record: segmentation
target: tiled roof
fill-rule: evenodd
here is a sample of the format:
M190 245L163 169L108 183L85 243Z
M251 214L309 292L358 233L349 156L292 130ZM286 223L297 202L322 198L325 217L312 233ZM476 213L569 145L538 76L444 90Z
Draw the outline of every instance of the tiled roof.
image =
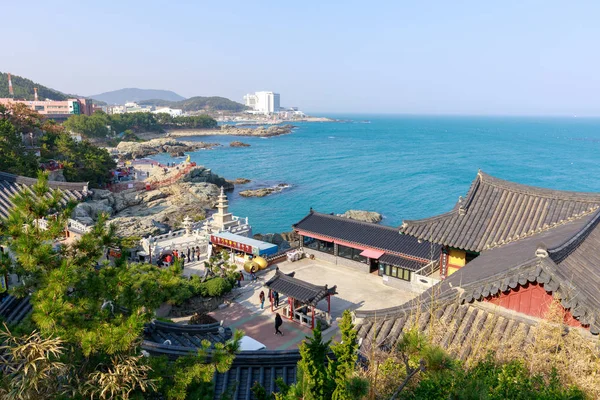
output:
M0 218L6 218L13 206L12 198L21 191L37 183L37 179L18 176L2 172L0 172ZM63 194L63 202L72 201L82 201L88 194L88 183L65 182L49 181L48 184L51 190L61 190Z
M419 305L427 304L433 299L439 302L456 302L460 304L468 304L531 283L540 284L548 292L558 297L563 305L583 326L588 326L592 334L600 334L600 257L597 252L600 247L600 211L516 242L486 251L443 281L426 291L416 299L401 306L378 310L355 312L358 317L371 318L375 316L396 317Z
M379 250L396 255L402 255L423 260L423 261L439 259L440 246L424 240L420 242L414 237L399 234L398 229L371 223L358 221L342 217L311 211L307 216L293 226L294 229L343 241Z
M385 254L377 260L381 263L389 264L394 266L403 268L412 271L418 271L428 264L425 262L421 262L409 259L402 257L389 254Z
M142 348L151 354L164 355L174 358L183 355L187 355L191 352L195 352L201 345L202 340L207 340L212 344L219 343L223 343L232 338L232 329L221 327L219 323L200 325L181 325L157 321L153 321L144 328L144 340L142 343Z
M296 382L297 363L301 358L298 350L280 351L274 351L260 350L262 351L242 352L237 355L230 370L222 374L215 374L213 379L214 387L214 399L217 400L226 392L228 388L236 387L232 397L233 400L247 400L254 399L251 389L255 382L259 382L270 394L278 391L275 382L277 378L282 378L285 383L289 385Z
M600 193L583 193L553 190L518 184L496 178L479 171L465 199L460 199L452 211L438 216L421 220L407 221L400 228L401 232L417 238L452 247L477 252L501 246L556 227L594 212L600 207Z
M371 316L360 321L357 325L358 337L361 341L360 352L367 355L373 346L379 349L391 350L403 333L412 327L416 327L421 332L427 334L433 344L440 346L464 361L474 350L494 348L499 352L511 347L517 346L522 348L531 337L534 332L532 328L539 320L518 314L500 307L486 303L464 304L458 305L454 302L441 304L433 309L417 313L412 308L392 316Z
M298 350L280 351L258 350L260 351L244 351L237 354L230 369L224 373L215 373L213 378L214 400L221 399L223 394L229 389L235 387L232 400L246 400L254 398L250 390L253 384L257 381L271 393L277 391L274 380L281 378L289 385L296 382L296 366L301 357ZM232 333L231 328L221 328L219 323L200 325L181 325L156 321L147 325L144 332L145 339L142 343L142 349L153 355L165 355L172 359L196 352L202 340L207 339L213 344L231 339Z
M310 283L294 278L294 272L286 275L277 269L275 274L270 280L265 283L265 286L275 291L299 301L304 304L315 306L323 299L330 295L337 294L335 286L328 288L327 285L323 286L314 285Z
M23 319L32 311L32 307L29 296L21 298L17 298L11 295L8 295L2 299L2 301L0 304L0 316L9 324L17 324Z

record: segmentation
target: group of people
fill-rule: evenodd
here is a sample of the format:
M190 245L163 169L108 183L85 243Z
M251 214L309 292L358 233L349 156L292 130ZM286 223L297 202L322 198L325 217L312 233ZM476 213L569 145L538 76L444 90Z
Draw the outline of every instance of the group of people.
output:
M165 254L161 257L161 261L169 265L169 266L173 264L176 260L180 261L182 267L184 267L185 263L197 260L200 260L200 250L199 246L193 247L187 247L187 252L176 250L174 250L170 253Z
M275 308L279 307L279 294L277 291L273 291L269 288L269 298L273 301ZM260 309L264 309L265 295L264 291L259 292Z

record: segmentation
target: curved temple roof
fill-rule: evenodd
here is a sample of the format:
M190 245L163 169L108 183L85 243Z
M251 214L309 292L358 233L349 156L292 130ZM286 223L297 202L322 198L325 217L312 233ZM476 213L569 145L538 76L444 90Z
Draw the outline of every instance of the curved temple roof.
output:
M546 231L594 212L600 208L600 193L585 193L554 190L524 185L499 179L479 171L465 199L460 199L452 211L441 215L421 220L405 221L400 228L400 232L424 240L456 248L477 252L494 248Z
M12 198L21 191L37 183L37 179L33 178L19 176L3 172L0 172L0 218L6 218L13 206ZM88 189L88 183L84 182L67 182L49 181L48 184L51 190L61 190L63 197L63 202L72 201L81 201L89 194Z

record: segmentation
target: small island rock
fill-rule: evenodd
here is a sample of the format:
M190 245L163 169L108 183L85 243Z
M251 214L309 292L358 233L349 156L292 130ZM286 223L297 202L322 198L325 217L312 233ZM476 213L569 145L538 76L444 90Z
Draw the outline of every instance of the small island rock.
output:
M338 214L338 216L364 222L377 223L381 222L383 216L379 213L371 211L357 210L349 210L342 214Z
M245 143L238 141L234 141L229 144L230 147L250 147L250 144Z

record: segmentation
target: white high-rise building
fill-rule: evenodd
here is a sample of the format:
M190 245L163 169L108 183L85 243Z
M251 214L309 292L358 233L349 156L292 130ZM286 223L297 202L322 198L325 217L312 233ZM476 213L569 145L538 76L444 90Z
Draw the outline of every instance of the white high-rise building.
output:
M263 91L259 92L255 92L254 94L247 94L244 98L245 105L260 113L269 114L277 112L280 110L280 94L268 91Z

